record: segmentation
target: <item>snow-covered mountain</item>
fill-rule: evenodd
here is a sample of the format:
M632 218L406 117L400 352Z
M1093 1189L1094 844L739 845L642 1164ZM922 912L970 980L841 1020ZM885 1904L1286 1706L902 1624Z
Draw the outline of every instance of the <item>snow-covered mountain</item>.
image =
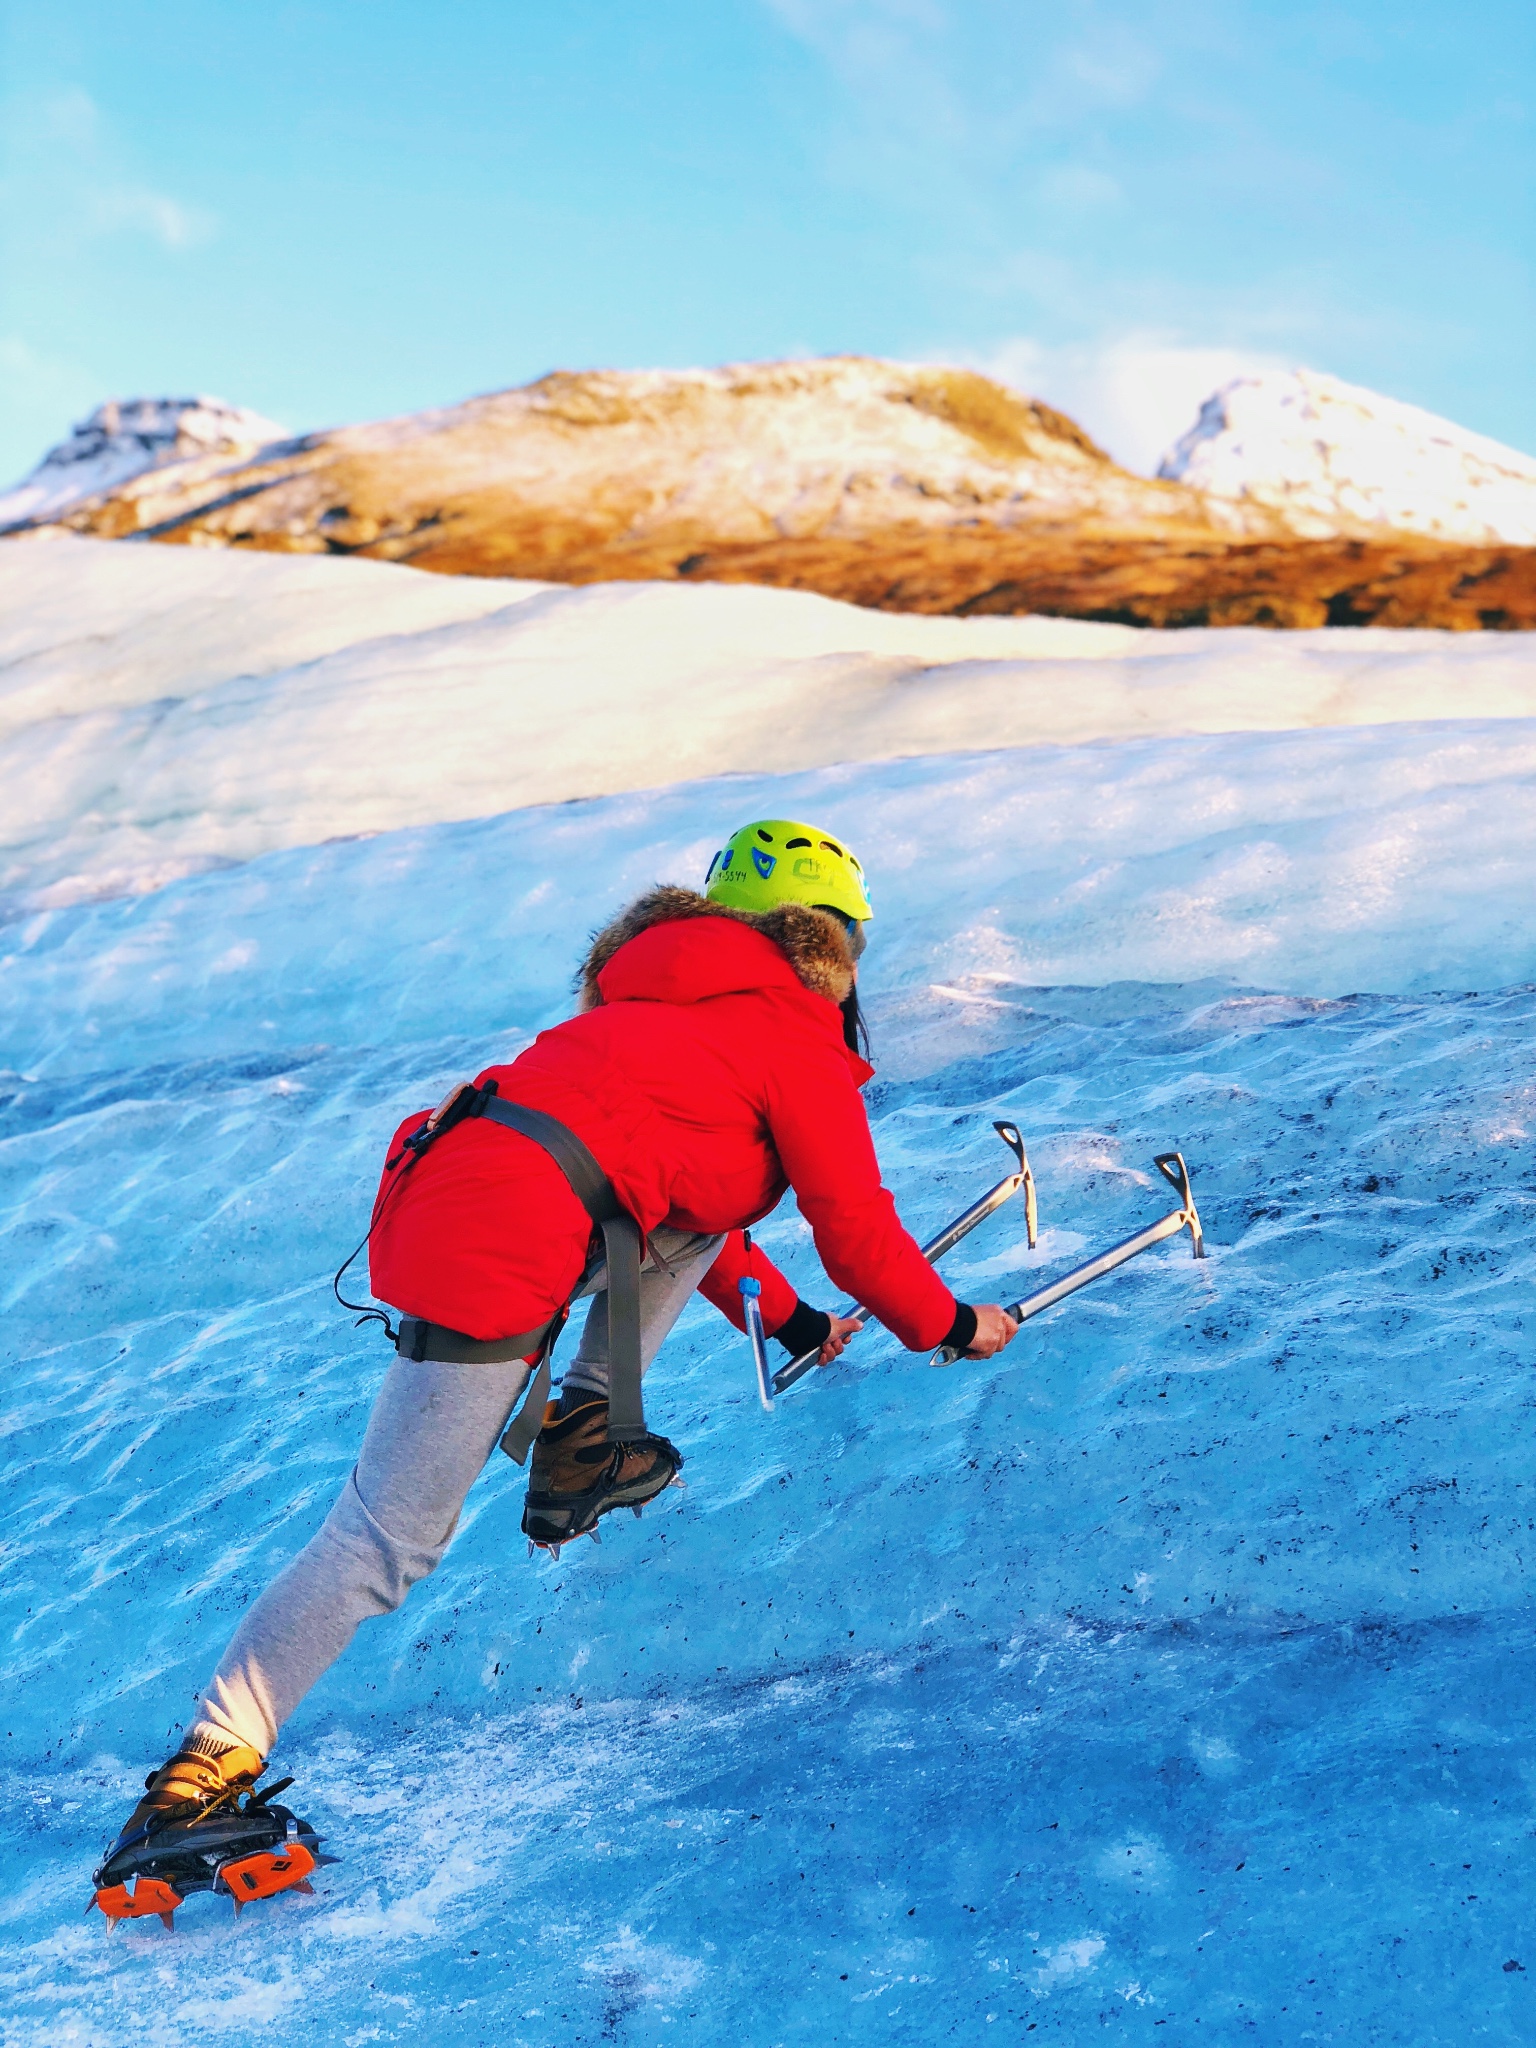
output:
M1299 370L1240 377L1207 399L1195 424L1162 459L1158 476L1194 486L1216 499L1275 511L1297 534L1318 537L1384 529L1464 543L1536 544L1536 459L1422 410L1319 372Z
M294 551L358 550L471 573L524 573L558 561L571 581L598 573L665 573L699 546L771 544L784 539L850 540L903 527L930 530L982 520L995 527L1091 517L1114 526L1212 526L1199 495L1124 472L1067 417L972 371L843 357L698 369L554 373L526 386L415 414L311 435L256 460L232 505L222 464L123 476L110 517L114 532L194 526L204 540L255 542ZM1223 532L1264 532L1275 524L1262 510L1220 506L1214 520Z
M1211 456L1228 487L1130 475L1055 409L969 370L844 357L676 371L554 373L527 386L396 419L242 446L240 432L262 435L270 423L211 416L208 435L170 433L176 408L144 407L151 431L91 434L10 497L11 533L61 525L84 534L285 553L357 555L455 575L586 583L616 581L747 582L810 590L872 608L935 613L1047 613L1150 627L1363 625L1515 629L1536 626L1536 550L1398 529L1387 514L1306 484L1307 451L1273 454L1274 488L1260 480L1246 441L1217 438ZM1456 507L1428 473L1418 497L1448 528ZM121 459L133 472L106 484L104 466Z
M107 401L74 427L68 438L50 450L24 480L0 496L0 532L15 525L54 520L148 472L197 458L244 459L265 445L284 440L287 430L254 412L209 396L190 398L142 398Z

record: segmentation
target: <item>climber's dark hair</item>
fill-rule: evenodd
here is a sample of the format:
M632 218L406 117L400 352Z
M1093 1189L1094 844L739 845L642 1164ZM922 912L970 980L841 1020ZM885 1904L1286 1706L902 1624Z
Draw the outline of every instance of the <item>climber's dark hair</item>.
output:
M860 1006L856 982L840 1006L843 1020L843 1032L846 1046L868 1061L870 1051L870 1039L867 1024ZM865 950L867 936L862 923L833 904L817 904L812 907L834 918L844 929L848 938L851 958L856 963Z
M870 1054L870 1039L867 1024L859 1003L857 988L853 987L841 1005L844 1039L848 1048L868 1061Z

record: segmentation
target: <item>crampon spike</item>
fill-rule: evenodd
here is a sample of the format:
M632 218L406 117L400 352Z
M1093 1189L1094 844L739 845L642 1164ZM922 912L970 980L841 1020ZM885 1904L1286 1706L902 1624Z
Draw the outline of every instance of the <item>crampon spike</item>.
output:
M631 1511L635 1519L641 1519L643 1514L643 1509L639 1506L634 1506Z
M600 1533L596 1527L594 1527L587 1532L594 1544L601 1545L601 1538Z

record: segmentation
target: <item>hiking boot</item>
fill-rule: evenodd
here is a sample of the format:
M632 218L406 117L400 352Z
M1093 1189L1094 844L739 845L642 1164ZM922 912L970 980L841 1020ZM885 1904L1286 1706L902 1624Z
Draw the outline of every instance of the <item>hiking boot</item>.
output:
M264 1762L254 1749L233 1745L221 1746L207 1737L194 1737L146 1780L146 1790L119 1837L119 1844L146 1826L158 1827L167 1819L184 1811L203 1810L227 1794L237 1794L254 1785L265 1770Z
M622 1506L638 1509L672 1484L684 1461L681 1452L666 1438L650 1434L628 1443L608 1442L608 1403L604 1396L573 1391L572 1406L551 1402L546 1408L543 1426L534 1446L522 1528L533 1545L555 1550L566 1541L595 1531L600 1516Z
M294 1781L284 1777L259 1794L252 1789L264 1770L261 1757L252 1749L196 1736L146 1781L146 1792L95 1875L93 1903L114 1924L155 1914L170 1929L175 1911L195 1892L208 1891L230 1895L238 1913L244 1904L288 1890L311 1892L310 1874L336 1859L323 1854L314 1828L274 1800Z

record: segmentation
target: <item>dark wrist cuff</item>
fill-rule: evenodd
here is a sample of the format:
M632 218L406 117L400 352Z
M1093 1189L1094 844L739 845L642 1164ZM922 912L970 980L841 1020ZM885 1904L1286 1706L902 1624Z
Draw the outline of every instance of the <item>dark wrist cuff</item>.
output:
M797 1299L795 1307L790 1315L774 1334L793 1359L814 1348L819 1349L831 1332L832 1324L828 1314Z
M967 1352L975 1341L978 1325L975 1308L963 1302L957 1302L955 1317L944 1343L948 1346L961 1352Z

